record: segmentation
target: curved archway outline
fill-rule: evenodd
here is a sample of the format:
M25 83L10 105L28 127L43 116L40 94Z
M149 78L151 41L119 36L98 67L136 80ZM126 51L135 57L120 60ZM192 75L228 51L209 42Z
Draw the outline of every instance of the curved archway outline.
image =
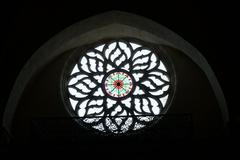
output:
M206 60L199 51L186 41L175 33L163 26L146 18L136 15L118 11L111 11L95 16L89 18L72 25L53 37L38 49L32 56L22 69L17 78L9 97L5 110L3 118L3 126L10 134L11 132L12 120L22 94L28 83L34 75L50 62L61 54L70 49L100 40L106 37L119 37L130 36L150 42L158 44L169 45L181 51L185 54L203 70L211 85L218 102L225 125L229 120L228 111L225 99L223 93L215 75L210 66Z

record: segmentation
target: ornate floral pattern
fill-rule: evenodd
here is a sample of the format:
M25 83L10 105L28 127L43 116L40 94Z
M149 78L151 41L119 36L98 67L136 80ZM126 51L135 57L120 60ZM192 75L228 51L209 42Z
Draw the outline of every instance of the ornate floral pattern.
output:
M169 90L171 86L170 76L166 66L156 53L145 47L140 44L124 41L115 41L103 44L91 49L80 57L78 62L73 68L71 73L68 78L67 89L67 93L71 110L79 117L82 124L106 133L112 133L116 134L136 130L143 128L152 121L165 109L169 98Z

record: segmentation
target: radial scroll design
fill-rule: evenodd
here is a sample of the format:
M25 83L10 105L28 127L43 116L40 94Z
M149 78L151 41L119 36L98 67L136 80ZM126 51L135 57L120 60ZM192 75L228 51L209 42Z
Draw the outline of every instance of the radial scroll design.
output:
M69 108L75 116L79 117L78 121L81 125L107 133L119 134L120 133L132 132L138 130L159 119L159 115L167 108L170 97L171 96L170 91L172 87L171 77L164 59L160 57L161 51L155 52L149 48L141 44L124 40L120 40L100 44L81 54L81 55L77 62L67 76L67 82L65 86L65 94L67 98Z

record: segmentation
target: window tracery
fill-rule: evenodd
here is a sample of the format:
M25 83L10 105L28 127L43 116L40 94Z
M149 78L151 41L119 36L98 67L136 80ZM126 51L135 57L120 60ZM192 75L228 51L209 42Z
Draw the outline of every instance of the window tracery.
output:
M82 55L67 76L67 83L64 83L64 94L67 98L68 104L67 106L75 116L79 117L78 122L84 126L95 129L102 132L114 134L118 134L141 129L145 127L150 123L159 119L159 115L167 108L172 95L171 93L173 86L172 78L165 60L159 56L160 54L141 44L125 40L117 40L101 44L90 48L87 52L80 54Z

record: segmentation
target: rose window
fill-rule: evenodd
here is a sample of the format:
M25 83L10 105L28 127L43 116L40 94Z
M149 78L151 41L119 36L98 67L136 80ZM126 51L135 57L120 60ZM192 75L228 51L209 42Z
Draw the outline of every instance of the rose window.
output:
M169 106L173 95L174 81L172 74L173 70L166 56L165 51L153 47L145 46L141 43L137 43L125 40L113 41L102 43L87 48L87 50L77 49L74 54L76 60L71 62L69 71L64 74L66 80L63 84L64 101L72 116L76 118L79 124L89 129L111 134L130 133L148 126L161 119L161 115L165 113Z

